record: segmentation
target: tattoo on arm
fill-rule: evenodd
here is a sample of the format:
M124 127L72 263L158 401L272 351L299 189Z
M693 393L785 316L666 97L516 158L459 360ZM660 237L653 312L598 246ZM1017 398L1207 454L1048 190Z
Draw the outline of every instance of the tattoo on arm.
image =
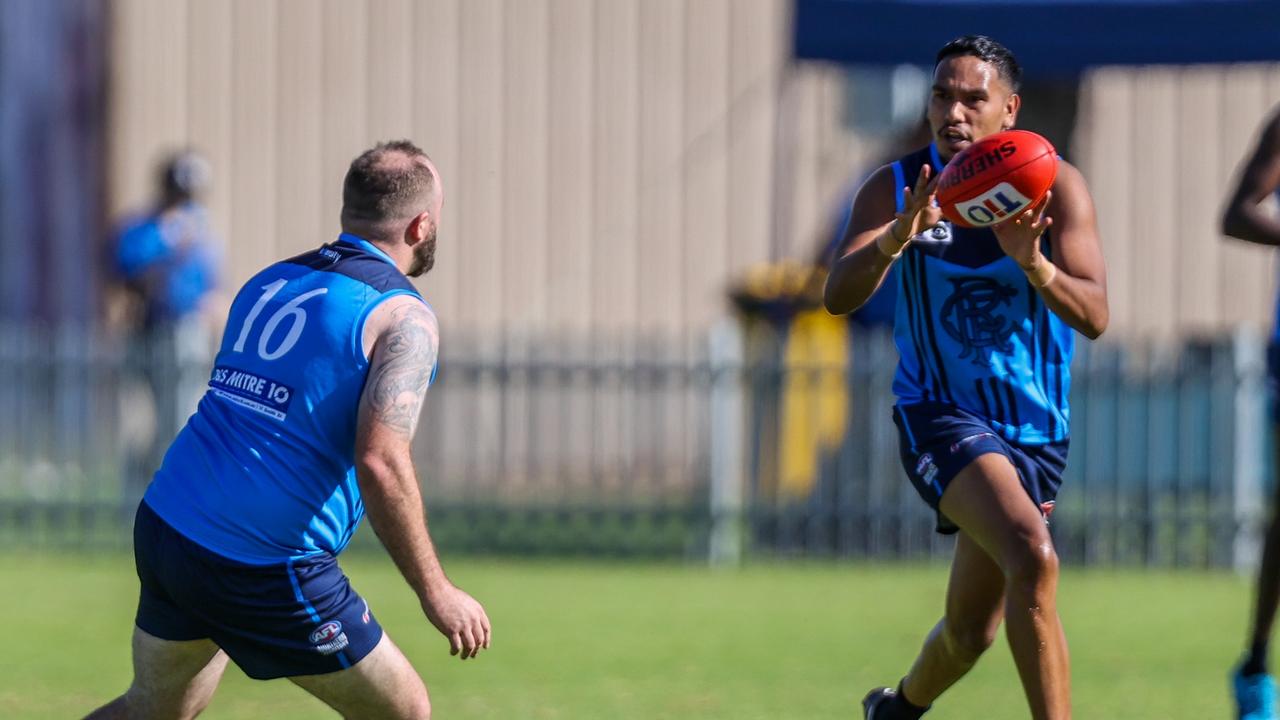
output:
M393 311L390 327L378 342L380 346L375 353L374 365L369 372L365 392L373 419L408 436L413 436L426 392L437 357L438 347L437 329L429 314L421 307L406 305Z

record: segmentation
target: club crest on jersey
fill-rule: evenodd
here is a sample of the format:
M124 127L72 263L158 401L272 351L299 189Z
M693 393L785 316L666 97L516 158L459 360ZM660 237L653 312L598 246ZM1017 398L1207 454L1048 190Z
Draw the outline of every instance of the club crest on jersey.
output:
M914 237L913 242L917 244L940 245L946 245L952 243L952 226L949 221L943 220L937 224L922 231Z
M1021 194L1014 186L1007 182L1001 182L986 192L971 199L955 203L956 210L975 226L984 227L998 223L1013 216L1030 205L1030 199Z
M1010 306L1017 293L1015 289L988 277L980 276L966 276L948 279L954 286L951 294L943 304L940 315L943 330L963 347L959 359L973 358L974 363L981 365L986 363L985 350L992 350L1002 353L1010 353L1012 349L1010 338L1014 330L1014 324L1007 318L995 312L1002 306Z

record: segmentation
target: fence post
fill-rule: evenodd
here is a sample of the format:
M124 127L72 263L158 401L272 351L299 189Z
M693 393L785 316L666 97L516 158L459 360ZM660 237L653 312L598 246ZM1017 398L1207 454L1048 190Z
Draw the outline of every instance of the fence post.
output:
M1260 552L1258 522L1268 511L1263 490L1265 468L1264 453L1266 429L1270 427L1266 410L1267 396L1263 360L1265 352L1262 340L1253 328L1239 327L1233 335L1234 368L1236 381L1232 464L1234 535L1232 562L1237 572L1251 573L1256 569Z
M714 324L709 333L709 355L711 375L710 397L709 502L711 514L708 560L712 566L732 566L740 563L743 540L744 480L744 454L743 341L741 326L734 318L726 318Z

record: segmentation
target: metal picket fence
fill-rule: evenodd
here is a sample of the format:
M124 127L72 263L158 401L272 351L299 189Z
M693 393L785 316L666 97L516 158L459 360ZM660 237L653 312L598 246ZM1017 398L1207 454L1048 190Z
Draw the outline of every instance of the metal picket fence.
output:
M1253 567L1261 525L1269 508L1270 443L1262 341L1255 335L1242 331L1231 336L1195 341L1077 343L1071 394L1072 435L1065 479L1050 526L1063 559L1075 564L1174 567ZM890 386L897 356L890 335L867 333L854 336L852 361L847 368L756 368L749 370L751 394L765 417L796 373L808 374L808 384L819 388L823 374L840 376L850 399L847 430L821 460L810 492L797 496L776 491L783 484L768 472L753 473L753 501L747 505L750 550L790 554L847 556L863 558L923 558L949 554L950 540L932 532L934 517L909 484L900 466L897 436L890 419ZM759 444L750 451L759 457L768 448Z
M804 364L767 348L745 352L741 327L726 321L701 341L632 337L613 340L533 337L488 343L450 338L420 428L416 456L433 535L443 547L490 553L670 557L732 563L745 556L923 559L946 556L951 541L932 532L933 520L900 469L890 386L896 355L887 333L851 332L846 364ZM1250 566L1266 505L1269 443L1261 341L1247 332L1200 342L1080 343L1073 369L1073 434L1066 481L1051 526L1065 561L1078 564L1177 567ZM126 549L133 507L158 456L149 441L167 431L154 397L203 377L207 366L173 361L173 355L75 328L35 329L9 326L0 332L0 468L0 548ZM377 542L365 532L356 548Z

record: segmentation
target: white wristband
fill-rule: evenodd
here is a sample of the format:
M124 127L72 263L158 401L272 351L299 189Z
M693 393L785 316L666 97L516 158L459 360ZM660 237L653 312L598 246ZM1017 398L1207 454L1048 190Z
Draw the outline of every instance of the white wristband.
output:
M1045 259L1031 268L1023 268L1025 274L1032 285L1037 288L1042 289L1048 286L1056 277L1058 271L1054 263Z
M896 260L902 253L909 241L900 243L893 237L892 224L876 237L875 243L880 253L892 260Z

